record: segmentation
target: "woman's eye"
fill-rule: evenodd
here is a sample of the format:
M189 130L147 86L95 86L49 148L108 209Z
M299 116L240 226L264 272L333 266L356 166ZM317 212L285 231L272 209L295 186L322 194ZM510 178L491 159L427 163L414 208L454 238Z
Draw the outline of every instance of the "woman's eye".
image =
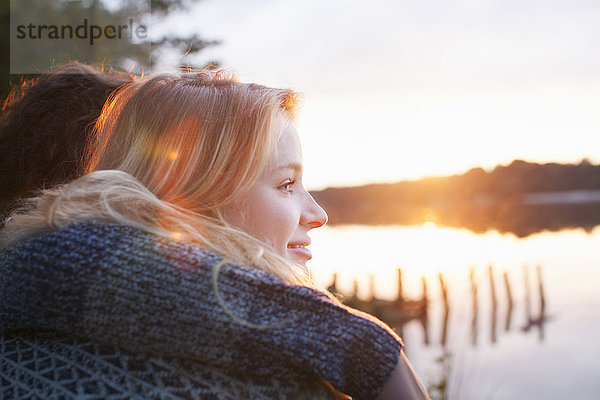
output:
M287 179L280 187L281 189L285 191L291 191L291 187L295 182L295 181L291 179Z

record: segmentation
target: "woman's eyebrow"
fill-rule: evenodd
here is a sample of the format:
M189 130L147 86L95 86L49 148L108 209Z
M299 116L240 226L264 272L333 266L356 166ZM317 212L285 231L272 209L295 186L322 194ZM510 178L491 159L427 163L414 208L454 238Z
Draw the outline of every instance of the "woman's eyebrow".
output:
M301 163L293 162L289 162L291 163L284 164L277 167L276 168L277 170L286 169L293 169L299 171L297 172L302 172L303 168L302 164Z

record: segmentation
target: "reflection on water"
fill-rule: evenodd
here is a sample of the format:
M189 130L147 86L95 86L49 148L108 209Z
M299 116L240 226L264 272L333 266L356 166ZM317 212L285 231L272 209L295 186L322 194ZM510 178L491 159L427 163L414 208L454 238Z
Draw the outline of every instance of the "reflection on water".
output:
M336 273L335 288L347 303L372 313L389 323L404 339L408 356L435 399L530 399L595 398L600 389L600 347L596 343L596 333L600 327L600 300L597 293L600 288L600 228L588 233L578 230L544 233L522 239L493 232L478 235L465 230L428 227L374 227L352 226L321 229L313 232L313 271L315 280L323 287L329 287Z
M428 346L430 342L428 316L428 305L430 301L427 294L427 282L424 276L422 280L423 293L419 299L406 299L403 294L402 270L398 268L398 293L394 300L381 299L375 296L375 289L373 275L369 277L369 285L371 294L368 299L362 299L357 296L358 281L354 281L352 295L345 295L337 288L337 273L334 273L332 283L326 289L341 299L343 303L349 306L369 313L383 320L402 336L404 325L413 320L420 322L423 330L423 343ZM526 333L536 326L539 330L539 339L542 340L544 323L550 321L545 312L545 306L546 302L541 275L541 266L537 267L538 290L540 311L534 316L531 310L531 296L527 266L524 266L524 278L525 296L524 300L525 318L521 331ZM491 314L490 341L495 344L497 336L497 325L498 303L492 265L488 267ZM478 332L478 317L479 313L478 300L478 285L474 278L474 269L471 268L470 275L472 302L471 337L473 346L477 344ZM440 288L441 300L443 305L442 322L441 344L446 345L448 318L450 308L447 285L441 272L438 275ZM504 326L504 331L510 331L512 315L514 304L507 272L502 273L506 294L507 311Z

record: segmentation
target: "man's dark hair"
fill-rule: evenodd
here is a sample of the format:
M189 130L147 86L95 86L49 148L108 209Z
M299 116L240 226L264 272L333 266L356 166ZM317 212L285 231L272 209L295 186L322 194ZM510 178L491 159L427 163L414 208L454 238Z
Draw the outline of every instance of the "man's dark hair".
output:
M115 89L134 80L130 74L107 72L76 62L70 62L52 72L24 82L19 86L14 88L4 102L0 114L0 223L16 207L19 199L34 194L37 190L50 187L79 177L83 171L84 152L88 136L99 115L106 100Z

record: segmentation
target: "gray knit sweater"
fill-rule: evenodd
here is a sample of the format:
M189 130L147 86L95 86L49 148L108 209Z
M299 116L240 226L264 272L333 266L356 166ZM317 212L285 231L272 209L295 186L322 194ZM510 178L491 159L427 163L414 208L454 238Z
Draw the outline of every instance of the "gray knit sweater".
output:
M248 398L258 398L257 390L267 397L281 397L283 386L278 389L278 378L289 389L289 382L317 377L326 379L337 389L359 399L374 399L393 372L403 344L400 338L385 324L371 316L346 307L317 290L301 286L287 284L270 274L250 267L227 263L218 274L218 291L229 310L244 321L271 327L258 329L235 322L218 302L212 282L212 269L222 259L219 255L195 245L171 241L122 225L85 221L73 223L61 230L39 234L0 253L0 398L224 398L222 388L234 382L246 382Z

